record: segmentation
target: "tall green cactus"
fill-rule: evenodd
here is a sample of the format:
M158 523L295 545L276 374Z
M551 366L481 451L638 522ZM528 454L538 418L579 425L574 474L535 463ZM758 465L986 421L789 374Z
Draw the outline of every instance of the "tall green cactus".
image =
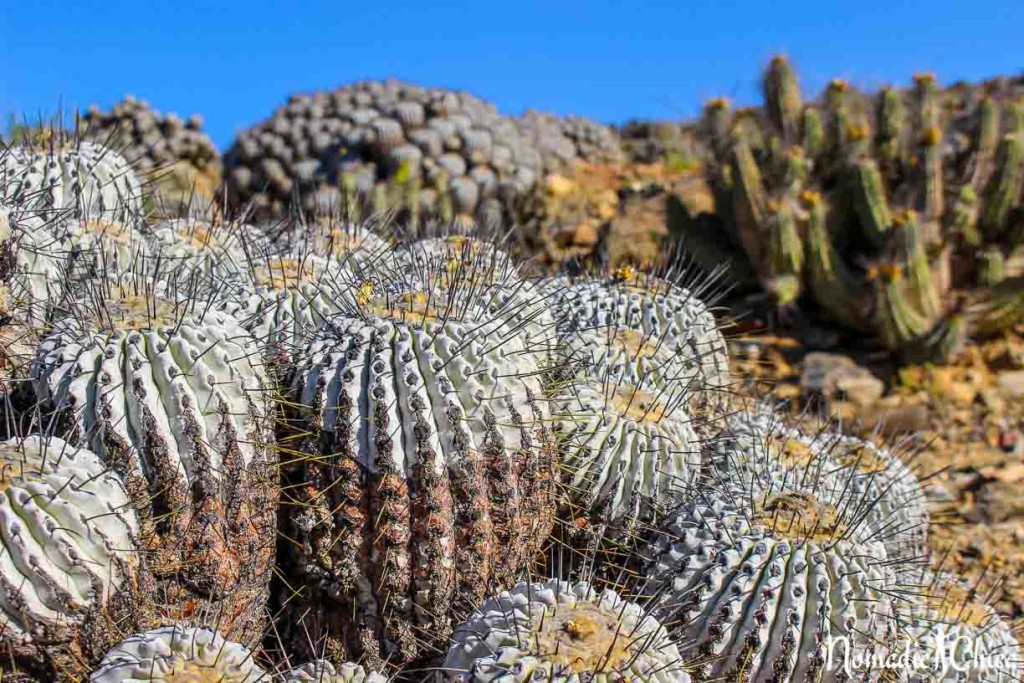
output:
M1024 186L1024 141L1018 134L1007 134L1000 142L997 155L996 168L984 191L983 204L979 218L979 226L982 233L987 239L996 240L1002 237L1007 228L1011 209L1020 202L1021 191Z
M803 107L799 84L795 73L786 57L779 55L772 59L764 75L763 86L766 110L775 128L781 133L783 141L788 144L796 144L800 139L801 120Z
M732 245L740 247L763 286L779 304L811 302L841 325L860 331L869 330L885 348L917 357L950 352L964 333L988 333L1024 316L1023 284L1010 288L1019 273L1024 251L1024 102L1001 98L998 90L986 95L968 115L974 117L966 126L963 116L947 117L939 84L933 74L918 74L910 91L886 87L871 100L840 78L829 83L819 104L803 105L793 67L785 58L775 58L763 74L765 112L732 116L723 100L709 102L704 115L713 153L706 170L714 191L720 219L728 228ZM967 313L958 302L973 299L972 287L1000 297L982 313Z

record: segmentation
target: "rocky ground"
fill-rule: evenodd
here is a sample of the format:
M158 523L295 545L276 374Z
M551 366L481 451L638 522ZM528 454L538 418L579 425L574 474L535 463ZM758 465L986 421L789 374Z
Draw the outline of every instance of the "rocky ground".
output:
M809 350L806 330L800 335L771 331L756 320L737 325L731 343L743 398L770 394L783 404L794 419L821 421L823 415L837 415L844 430L897 445L922 478L932 506L931 544L935 563L976 579L985 590L994 590L1000 611L1015 621L1024 618L1024 377L1024 335L1016 334L969 347L950 365L907 366L898 370L866 354L850 357L837 348L826 352Z

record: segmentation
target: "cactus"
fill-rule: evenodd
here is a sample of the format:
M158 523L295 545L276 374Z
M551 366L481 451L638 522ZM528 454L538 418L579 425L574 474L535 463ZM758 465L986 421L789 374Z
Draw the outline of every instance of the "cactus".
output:
M800 140L800 121L803 108L800 90L796 75L787 59L781 55L773 58L765 73L763 86L766 108L776 129L781 133L785 142L793 145Z
M947 116L935 76L919 73L911 93L887 86L871 100L840 78L828 84L820 105L804 107L801 117L782 115L782 89L796 84L787 61L773 60L765 73L765 115L745 112L740 123L726 116L724 106L706 106L703 127L712 152L705 173L715 194L716 217L725 229L710 235L691 230L678 235L684 248L707 254L704 242L721 241L721 231L746 259L745 269L755 272L762 288L778 305L797 306L812 302L840 324L897 354L922 358L962 346L952 335L991 335L1001 319L1006 324L1015 317L1013 295L984 314L960 316L959 298L978 299L970 288L990 285L991 270L976 255L1010 254L1024 239L1024 104L993 94L984 96L968 116ZM911 231L902 226L910 210L917 215ZM879 278L879 264L900 282ZM803 141L803 155L792 145L791 140ZM859 273L868 269L867 283Z
M833 242L827 224L828 211L819 192L807 191L801 198L808 210L806 259L808 278L808 290L824 310L838 322L851 327L862 325L867 319L871 306L870 293L866 285L857 278L840 255Z
M180 681L215 681L223 683L257 683L268 680L269 674L254 661L254 653L241 644L226 639L220 634L205 628L167 626L132 635L108 652L98 668L90 677L91 683L176 683Z
M636 604L626 600L610 589L599 591L586 582L571 583L552 579L542 583L523 582L490 598L460 626L455 629L444 665L448 680L464 683L482 683L499 679L515 683L542 680L557 683L632 681L661 681L665 683L688 683L691 679L677 647L665 627Z
M476 306L459 315L446 315L444 300L415 294L366 301L358 317L343 318L323 328L305 352L294 381L295 456L286 468L293 514L285 532L296 541L290 564L299 595L289 601L296 616L308 611L296 637L324 637L340 651L367 656L372 664L387 658L405 662L420 655L421 639L434 641L447 635L452 604L481 599L488 583L506 581L524 569L552 525L553 447L548 432L538 353L527 350L521 337ZM364 556L363 541L373 538L373 555Z
M142 527L141 544L147 551L146 569L157 579L161 600L146 604L151 609L168 611L149 615L152 622L198 608L223 612L221 627L227 634L258 632L274 553L276 482L276 452L268 421L270 388L255 339L228 315L208 309L208 305L155 287L148 279L141 277L116 283L98 283L90 302L79 303L72 317L58 322L41 344L31 373L35 392L70 443L92 448L110 467L124 477Z
M86 658L99 656L108 645L109 634L121 624L133 624L138 610L139 558L134 549L140 528L123 482L90 451L76 448L55 437L34 436L0 442L0 487L3 491L3 534L0 567L0 626L0 645L6 662L15 663L42 676L51 668L73 675L82 673Z
M979 217L979 227L983 235L990 240L998 239L1006 232L1009 215L1012 207L1019 203L1021 191L1024 186L1024 140L1014 135L1006 135L1000 142L997 155L995 172L984 189L982 200L982 207Z
M9 204L39 212L50 217L66 213L83 220L104 220L127 221L141 214L142 192L138 178L125 159L117 151L89 142L51 139L50 143L29 147L9 148L0 152L0 199Z
M363 667L357 664L347 662L337 667L328 660L318 660L293 669L284 674L283 683L387 683L387 679L382 675L374 671L367 672Z
M558 421L563 454L561 466L568 493L577 508L597 522L621 527L612 531L631 531L629 527L653 520L656 511L673 507L687 498L700 466L700 439L682 410L675 405L680 397L643 386L602 384L593 380L579 387L573 386L557 397L552 417Z

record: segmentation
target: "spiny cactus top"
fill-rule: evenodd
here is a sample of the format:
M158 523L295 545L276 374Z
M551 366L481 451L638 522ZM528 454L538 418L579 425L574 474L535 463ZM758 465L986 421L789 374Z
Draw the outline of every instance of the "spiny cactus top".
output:
M900 583L907 595L907 601L900 606L903 646L917 651L922 665L914 670L914 681L933 683L960 681L975 683L983 682L1008 683L1019 681L1024 668L1020 646L1010 626L985 600L980 588L959 577L914 567L900 573Z
M689 499L700 468L701 443L681 402L685 400L685 393L676 396L648 385L608 384L592 381L579 386L570 386L557 396L553 413L559 424L563 455L561 466L569 494L584 515L630 528L639 521L652 519L654 511L672 508Z
M829 431L820 431L808 434L786 426L768 406L761 406L753 411L736 413L726 419L727 425L706 449L706 478L710 481L739 483L754 495L779 489L798 488L830 500L842 500L851 517L861 519L860 525L872 530L873 539L883 544L889 557L911 559L925 552L929 519L927 503L917 476L897 454L870 441Z
M369 267L386 258L392 249L386 234L378 234L368 224L348 222L333 216L317 216L317 217L283 231L277 239L278 246L285 252L307 253L326 258L337 259L354 268Z
M0 523L3 549L0 553L0 642L20 644L57 645L71 638L84 620L97 610L105 610L109 599L125 587L134 588L139 564L134 544L140 528L123 483L93 452L72 447L59 438L32 436L0 443Z
M317 660L293 669L285 673L283 683L387 683L387 678L374 671L367 672L363 667L357 664L347 662L337 666L326 660Z
M843 510L841 501L824 500L800 490L779 490L750 499L743 488L720 490L710 486L699 489L697 501L678 510L663 527L663 537L651 548L645 593L658 596L654 613L667 622L679 622L678 641L685 657L697 664L703 677L758 681L844 680L842 666L829 666L826 644L845 642L861 655L887 651L896 632L895 575L880 545Z
M258 592L269 578L275 526L276 456L268 421L270 386L262 366L262 353L254 338L229 315L208 309L202 302L176 302L116 286L108 290L100 307L59 323L41 345L31 374L36 393L71 442L92 447L110 467L122 474L143 523L143 535L154 571L173 578L174 590L185 586L207 599L225 598L246 605L221 624L230 633L231 617L250 616L250 589Z
M552 579L542 583L521 583L490 598L453 633L444 668L450 679L465 683L503 681L513 683L543 680L561 683L599 682L604 683L687 683L691 680L679 651L664 626L635 603L625 600L612 590L598 590L586 582L573 584Z
M489 581L507 580L526 567L552 525L553 453L538 362L517 335L477 310L466 322L440 321L425 301L412 301L412 309L382 317L340 319L321 328L299 365L291 401L298 438L287 441L297 452L286 471L292 481L284 488L299 500L285 504L292 513L290 536L295 539L296 567L306 577L311 593L295 609L310 615L303 629L315 634L321 629L354 654L405 659L416 654L415 638L434 641L447 635L449 611L458 603L480 600ZM332 591L317 598L328 584Z
M168 220L158 223L151 228L153 250L171 262L212 274L219 280L239 280L241 274L252 261L260 255L271 253L265 236L253 226L247 224L227 223L213 223L201 219L188 218Z
M217 632L204 628L167 626L130 636L108 652L90 678L91 683L265 683L271 680L270 675L255 662L253 652L241 644L227 640Z
M566 361L583 365L588 374L607 377L621 377L623 381L653 381L659 384L676 383L704 401L720 402L721 393L728 381L728 362L725 341L712 313L695 293L659 279L640 275L631 269L626 269L612 278L580 282L564 290L552 301L560 327Z
M66 212L83 219L121 220L141 215L142 193L138 178L123 156L114 150L89 142L77 142L66 145L43 143L33 147L11 148L0 153L0 194L6 202L50 214Z
M333 315L352 311L356 306L355 290L357 284L352 273L337 260L300 252L253 258L251 272L246 273L238 291L222 303L222 309L233 313L266 351L268 359L282 360L290 364L296 355L309 341L319 326Z
M67 254L55 230L55 220L45 218L30 211L11 207L0 207L0 215L5 222L8 235L2 245L3 252L0 264L0 288L6 289L7 313L24 324L41 324L49 318L55 304L62 298L66 286Z

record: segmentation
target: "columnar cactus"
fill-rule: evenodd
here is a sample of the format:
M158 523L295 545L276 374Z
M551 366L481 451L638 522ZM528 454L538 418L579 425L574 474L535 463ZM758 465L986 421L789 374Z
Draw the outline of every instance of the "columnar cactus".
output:
M33 147L9 148L0 153L0 195L6 203L50 214L66 212L80 219L124 220L140 215L142 208L142 193L138 178L123 156L116 151L90 142L44 141Z
M581 683L591 681L603 683L626 682L688 683L691 679L679 650L664 626L637 604L626 600L610 589L600 590L585 582L573 583L552 579L541 583L522 582L491 597L454 632L444 665L449 679L465 683L504 681L515 683L541 680L562 683Z
M452 605L481 600L488 585L509 580L527 566L552 526L554 452L548 428L539 357L525 348L521 336L474 307L461 318L442 315L426 296L395 299L364 301L361 317L342 318L322 328L299 362L291 401L296 437L287 441L295 451L287 468L286 535L294 540L287 562L298 573L293 588L303 594L289 601L297 616L305 614L301 638L326 636L331 651L404 661L419 656L418 639L434 641L447 635Z
M821 312L851 330L869 329L874 342L909 359L945 354L958 347L957 335L985 334L1010 320L985 320L960 303L965 293L973 300L992 299L991 283L976 276L990 273L991 256L1009 257L1024 238L1018 219L1024 186L1024 156L1020 132L1004 115L1004 103L989 95L963 116L949 116L933 74L920 74L911 93L888 87L871 100L842 79L830 82L820 105L803 106L792 69L784 58L775 58L764 74L765 116L730 110L722 101L705 108L704 125L712 155L706 168L724 235L709 236L709 231L688 231L680 237L697 254L705 253L699 242L710 239L745 260L780 307L813 302ZM1013 297L1006 305L1020 305Z
M130 636L108 652L89 680L93 683L176 683L214 681L218 683L262 683L271 680L270 675L255 662L253 652L242 644L225 639L221 634L205 628L166 626Z
M31 374L35 390L70 442L96 450L106 464L125 478L132 504L140 514L147 569L156 577L162 598L146 604L158 619L201 607L220 612L221 628L230 633L258 628L274 555L276 480L276 456L268 422L270 392L256 340L229 315L213 311L200 302L179 302L151 293L137 293L129 283L106 287L96 298L103 303L59 323L41 345Z
M0 488L4 493L0 506L2 529L0 560L0 646L5 662L19 665L41 677L59 670L67 674L81 673L86 659L100 655L109 644L110 634L123 624L132 624L139 609L139 557L135 549L140 527L123 482L92 452L74 447L55 437L32 436L0 443Z

